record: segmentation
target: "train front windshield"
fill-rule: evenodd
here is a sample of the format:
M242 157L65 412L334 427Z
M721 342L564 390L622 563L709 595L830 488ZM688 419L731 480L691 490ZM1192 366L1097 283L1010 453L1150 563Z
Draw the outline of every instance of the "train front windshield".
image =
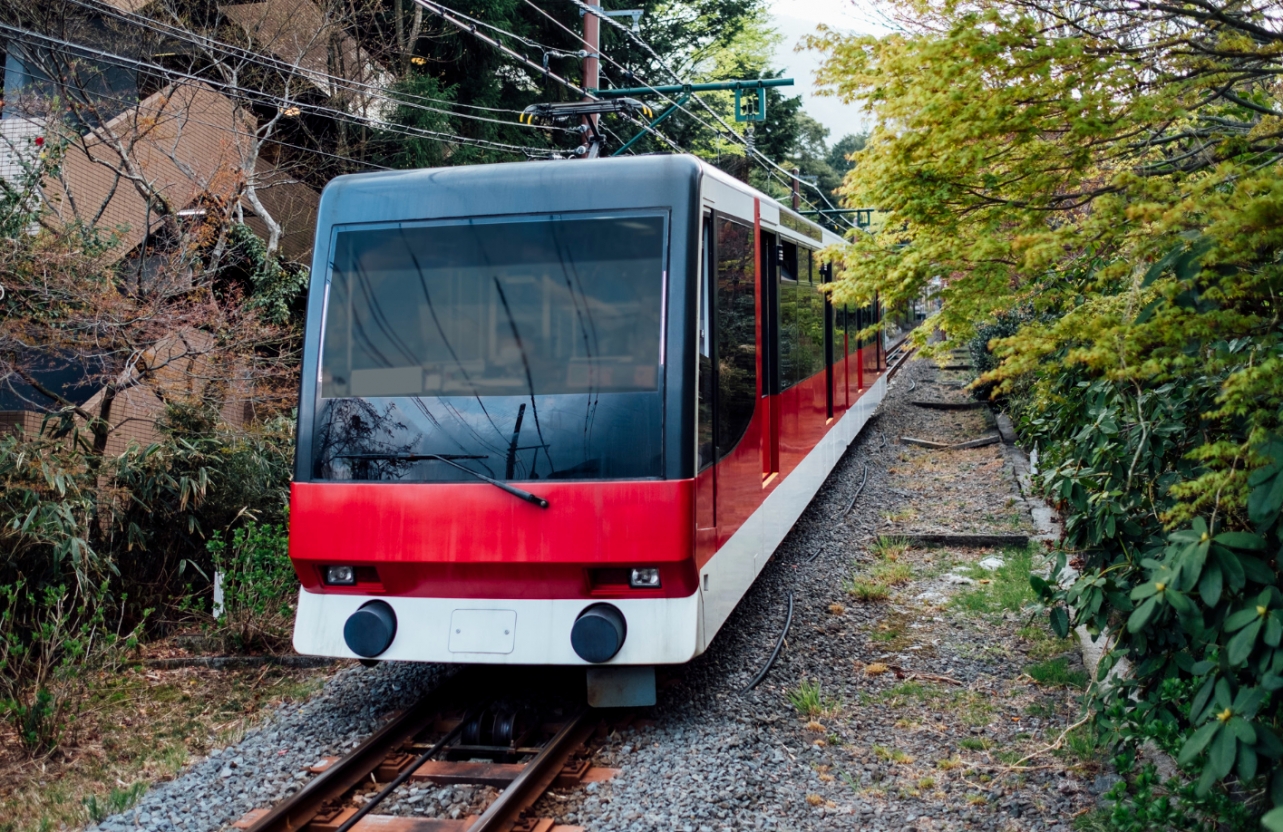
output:
M662 214L563 215L357 228L336 233L323 322L319 397L314 425L312 475L325 480L473 481L459 466L500 480L647 478L662 475L662 340L667 224Z

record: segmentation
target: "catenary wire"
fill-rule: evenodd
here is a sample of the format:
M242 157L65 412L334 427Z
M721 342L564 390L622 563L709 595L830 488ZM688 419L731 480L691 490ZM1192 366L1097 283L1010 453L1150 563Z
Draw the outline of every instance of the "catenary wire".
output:
M67 41L0 22L0 29L22 38L34 38L122 65L154 70L165 75L180 78L209 86L252 96L276 105L282 109L294 108L332 116L364 125L365 121L350 113L330 107L296 101L261 91L249 91L229 83L181 72L154 64ZM465 144L531 155L543 156L550 152L552 148L515 145L402 125L383 125L375 128L381 131L410 137Z
M265 68L285 70L291 72L300 71L299 67L283 59L250 50L135 13L131 14L111 6L102 5L91 0L69 0L74 4L132 25L143 27L161 35L216 49L229 56L238 57ZM353 92L372 95L399 103L410 100L497 113L520 114L521 110L472 104L410 93L399 93L394 97L386 93L381 85L310 69L305 71L308 76L326 80ZM466 117L466 114L449 113Z
M714 132L728 137L740 144L753 156L784 174L788 178L782 181L771 170L767 171L773 180L788 186L792 180L792 173L759 151L740 135L709 105L698 94L692 93L690 97L700 104L722 127L724 132L714 128L687 108L655 89L653 85L641 81L641 86L647 87ZM593 14L625 34L631 40L650 54L662 68L680 84L685 83L679 75L665 63L654 48L623 24L602 13L600 9L589 6L580 0L569 0L586 14ZM800 180L798 181L815 191L831 209L838 210L817 185ZM856 228L855 224L841 218L850 228ZM812 201L802 198L811 207L816 207Z

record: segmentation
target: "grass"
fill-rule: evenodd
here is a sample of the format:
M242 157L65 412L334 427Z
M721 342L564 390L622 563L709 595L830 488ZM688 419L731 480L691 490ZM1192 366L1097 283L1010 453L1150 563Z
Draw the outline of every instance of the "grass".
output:
M92 823L100 823L108 817L128 810L134 806L146 791L147 785L146 781L139 781L126 788L112 788L105 798L100 802L97 795L91 795L83 799L89 819Z
M992 740L981 737L966 737L959 741L959 747L966 750L975 751L984 751L992 748L995 744Z
M891 542L896 539L880 538L871 548L876 558L875 563L866 571L853 576L844 586L845 592L862 602L882 601L889 597L891 588L905 584L913 579L913 570L910 565L899 560L908 549L907 544L903 545Z
M878 759L891 762L896 764L907 765L914 762L914 758L906 752L899 749L892 749L875 744L872 748L873 753Z
M251 668L231 670L195 668L148 670L138 668L92 677L93 694L80 713L65 751L36 762L24 755L9 725L0 725L0 826L4 832L34 832L79 828L134 806L151 783L174 776L190 759L240 738L280 701L300 701L320 688L330 669Z
M1053 658L1075 650L1077 646L1076 640L1072 637L1062 639L1055 636L1043 620L1018 629L1016 634L1027 646L1027 653L1030 658L1037 660L1043 660Z
M1033 552L1032 547L1024 549L1009 549L1003 554L1004 565L989 573L977 566L970 567L970 577L989 582L959 594L953 599L952 606L968 612L990 614L1000 614L1006 612L1020 612L1035 601L1036 597L1029 581L1033 566Z
M1067 658L1060 657L1029 665L1025 668L1025 672L1038 684L1045 687L1066 687L1080 689L1085 688L1089 682L1088 675L1084 670L1070 669Z
M879 536L869 549L877 558L896 561L908 551L910 547L908 540L902 537L895 537Z
M838 703L824 695L821 684L817 681L803 679L798 686L787 694L789 701L801 716L809 718L813 721L816 717L832 713L837 710Z
M1065 736L1064 744L1056 753L1060 756L1080 765L1095 767L1100 757L1100 750L1101 744L1094 727L1088 724L1077 727Z
M846 587L847 593L860 602L868 603L886 600L890 594L889 588L867 581L858 579L850 582Z

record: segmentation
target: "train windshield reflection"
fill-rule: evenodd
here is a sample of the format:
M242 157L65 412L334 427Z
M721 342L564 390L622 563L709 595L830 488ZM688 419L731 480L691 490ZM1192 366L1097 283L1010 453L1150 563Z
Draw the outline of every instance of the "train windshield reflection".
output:
M562 216L352 229L336 234L323 337L314 475L329 479L459 480L467 475L429 460L404 459L407 455L452 454L488 476L510 479L658 476L660 432L660 375L666 219L661 215Z

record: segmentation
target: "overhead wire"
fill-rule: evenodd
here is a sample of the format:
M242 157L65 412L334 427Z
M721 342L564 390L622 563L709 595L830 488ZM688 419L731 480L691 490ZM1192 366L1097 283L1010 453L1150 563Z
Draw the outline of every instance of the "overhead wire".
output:
M313 103L302 102L259 90L247 90L234 84L179 71L152 63L60 39L0 22L0 29L21 38L32 38L106 60L120 65L153 70L165 76L176 77L242 95L247 95L275 105L282 111L293 108L331 116L367 127L365 120L349 112ZM385 124L375 126L379 131L415 138L423 138L450 143L464 144L522 154L541 156L548 154L552 148L516 145L403 125Z
M784 174L788 179L782 181L768 170L773 180L791 186L792 173L759 151L737 132L706 102L697 94L691 93L690 97L700 104L722 127L725 133L714 128L678 102L643 81L639 85L647 88L664 98L714 132L728 136L743 146L753 156ZM663 59L654 48L628 27L603 13L601 9L590 6L580 0L569 0L585 14L592 14L623 33L631 40L650 54L661 67L680 84L686 83ZM815 191L832 210L838 210L818 186L803 180L798 181ZM851 228L858 227L848 220L842 219ZM816 207L814 202L801 198L812 207Z
M314 69L302 69L289 61L248 49L136 13L129 13L112 6L90 0L68 0L74 4L131 25L142 27L163 36L182 40L200 46L216 49L226 55L239 58L262 67L303 74L310 78L322 79L348 91L366 94L400 104L409 101L423 101L450 107L459 107L490 112L520 114L520 109L492 107L430 97L415 93L399 92L394 95L387 93L383 86ZM427 106L423 108L468 118L468 114L456 113Z

